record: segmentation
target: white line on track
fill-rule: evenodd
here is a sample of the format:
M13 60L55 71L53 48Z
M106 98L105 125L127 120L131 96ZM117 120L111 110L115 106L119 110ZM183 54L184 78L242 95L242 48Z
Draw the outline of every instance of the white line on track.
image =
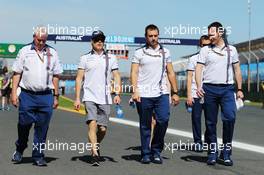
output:
M240 149L249 151L259 153L264 154L264 147L262 146L254 145L246 143L235 141L232 142L233 147L239 148ZM192 138L193 136L191 132L184 131L175 129L168 128L167 131L168 134L170 134L184 137L188 138ZM115 118L111 117L110 120L112 122L126 125L135 127L139 127L139 123L134 121L123 119ZM222 138L218 138L218 142L221 143Z

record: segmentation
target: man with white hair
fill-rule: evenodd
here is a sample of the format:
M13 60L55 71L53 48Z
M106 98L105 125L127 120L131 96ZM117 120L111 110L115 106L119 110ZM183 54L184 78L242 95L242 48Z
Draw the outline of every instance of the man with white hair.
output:
M57 53L55 49L46 44L46 41L48 36L46 28L43 25L35 29L33 36L33 42L21 48L14 63L12 68L14 72L11 99L13 105L19 108L18 133L18 138L16 142L16 150L11 160L17 163L22 163L22 156L24 151L27 147L28 138L30 129L34 122L34 135L32 155L34 165L41 166L46 166L47 164L44 158L44 153L46 138L50 120L52 115L53 109L57 108L59 95L58 86L59 76L62 72L62 68ZM18 97L17 93L18 86L21 88L21 92Z

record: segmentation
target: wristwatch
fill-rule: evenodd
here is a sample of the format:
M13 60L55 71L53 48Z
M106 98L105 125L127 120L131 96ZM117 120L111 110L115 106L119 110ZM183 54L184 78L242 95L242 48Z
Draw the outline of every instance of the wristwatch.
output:
M171 91L171 95L178 95L178 91Z
M54 94L52 95L58 99L60 95L61 94Z

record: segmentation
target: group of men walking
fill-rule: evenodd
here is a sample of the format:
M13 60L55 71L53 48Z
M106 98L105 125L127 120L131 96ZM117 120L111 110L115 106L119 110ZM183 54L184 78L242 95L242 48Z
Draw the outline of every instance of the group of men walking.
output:
M221 153L220 157L227 166L232 165L231 152L236 110L234 92L234 76L237 83L237 98L243 98L241 87L241 76L237 51L234 47L224 42L221 23L215 22L208 26L208 36L202 36L200 43L201 50L196 56L191 58L188 68L188 93L187 104L193 107L192 119L194 138L194 142L202 146L201 131L201 112L204 108L206 128L205 142L210 145L214 145L208 151L208 165L215 165L218 155L216 136L216 127L218 107L221 106L223 125L223 140L224 148ZM21 49L13 66L14 73L11 99L13 105L19 107L18 136L16 143L16 150L12 158L14 162L21 163L24 150L27 146L29 131L34 123L34 145L39 145L33 149L32 156L36 166L47 166L44 155L40 148L41 143L45 143L49 124L53 109L58 106L58 80L62 70L56 50L46 44L47 33L44 27L39 27L34 33L32 42ZM173 69L170 51L158 42L159 36L159 28L151 23L145 29L146 44L135 51L131 66L131 84L133 88L132 98L136 105L139 117L141 148L141 163L146 164L152 163L160 164L164 163L161 155L164 145L164 139L168 126L170 114L170 104L179 105L179 99L175 73ZM86 122L88 129L88 140L92 145L91 154L93 166L100 166L100 145L106 133L110 114L110 107L112 103L111 92L111 75L114 79L115 85L113 103L120 104L121 84L121 79L118 69L118 59L113 55L108 53L104 50L105 36L102 31L93 31L91 43L92 50L80 58L76 80L76 89L74 107L78 111L83 101L87 113ZM153 112L155 113L156 124L153 137L151 140L151 127ZM17 94L17 87L21 87L21 94ZM199 104L203 97L205 104ZM81 91L83 87L83 96L81 100Z

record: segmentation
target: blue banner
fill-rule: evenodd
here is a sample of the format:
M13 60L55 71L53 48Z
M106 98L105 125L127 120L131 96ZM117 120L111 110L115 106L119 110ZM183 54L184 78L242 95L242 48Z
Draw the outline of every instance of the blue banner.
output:
M145 44L145 37L133 37L123 36L114 35L110 36L106 36L106 43L120 43L129 45L140 44ZM52 35L48 35L48 40L51 41L60 41L79 42L90 42L91 40L91 35L84 35L86 36L78 35L58 35L50 34ZM188 39L168 38L159 38L159 42L164 45L184 45L197 46L199 42L199 40L197 39Z

